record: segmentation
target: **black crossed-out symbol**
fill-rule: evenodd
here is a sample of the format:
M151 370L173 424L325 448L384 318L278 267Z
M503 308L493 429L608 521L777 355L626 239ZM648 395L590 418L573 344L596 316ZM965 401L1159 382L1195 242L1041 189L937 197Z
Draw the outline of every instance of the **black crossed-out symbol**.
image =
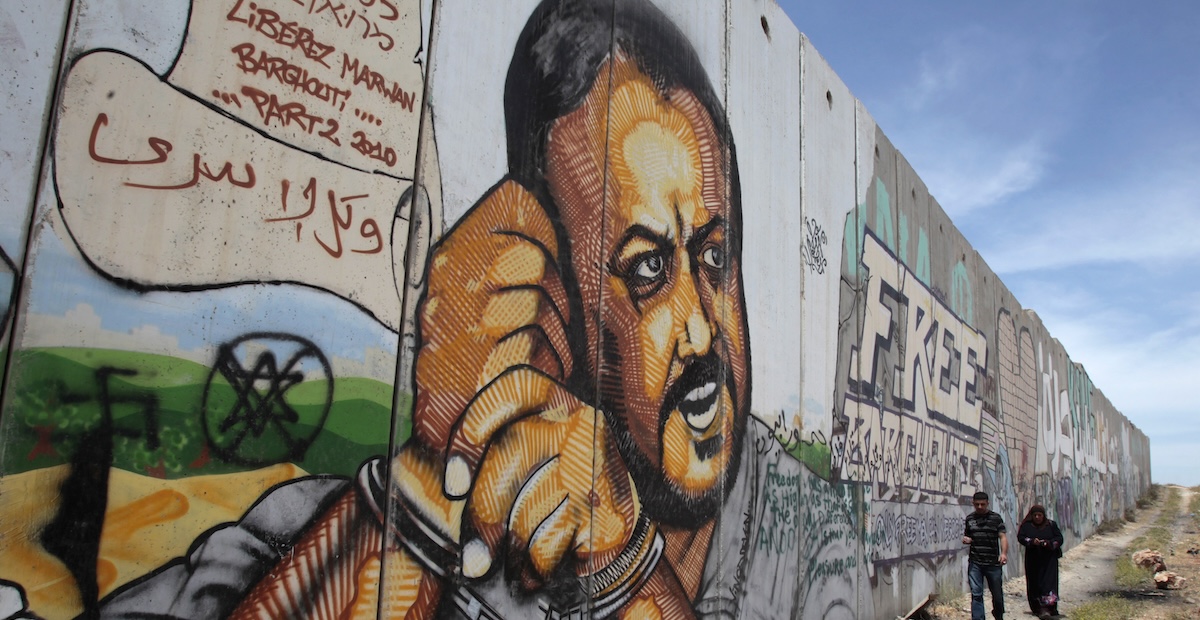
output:
M220 347L206 386L202 406L205 433L212 451L224 461L251 466L259 466L301 459L323 426L332 404L333 387L331 365L315 344L299 336L269 332L257 332L245 335ZM324 401L316 415L302 415L288 398L288 391L305 381L303 367L313 361L321 367L324 376L310 380L324 381ZM215 390L232 390L233 405L228 407L228 391L218 396ZM228 386L214 387L222 383L218 377ZM276 360L286 359L281 366Z

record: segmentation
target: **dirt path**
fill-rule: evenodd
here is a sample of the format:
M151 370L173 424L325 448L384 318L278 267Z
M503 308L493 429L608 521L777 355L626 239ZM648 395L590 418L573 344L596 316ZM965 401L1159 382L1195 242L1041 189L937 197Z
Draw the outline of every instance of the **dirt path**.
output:
M1060 613L1068 616L1079 606L1117 589L1114 567L1117 559L1125 553L1130 542L1145 533L1159 517L1162 511L1162 502L1158 501L1150 510L1142 510L1133 523L1128 523L1119 531L1106 535L1095 535L1068 551L1060 561L1060 591L1063 595L1059 605ZM1022 594L1025 586L1024 578L1020 578Z
M1134 594L1118 592L1114 572L1115 561L1125 553L1128 545L1152 526L1161 513L1166 492L1165 487L1162 496L1151 508L1139 512L1135 521L1110 534L1094 535L1068 551L1060 562L1060 590L1062 599L1059 605L1059 612L1068 618L1080 606L1109 595ZM1005 582L1006 616L1012 618L1029 617L1026 600L1025 580L1023 576ZM935 620L970 620L970 599L968 593L957 598L935 605L929 610ZM1182 545L1187 540L1196 536L1187 508L1193 491L1185 487L1177 487L1181 494L1181 513L1173 525L1175 546ZM989 619L991 609L990 596L985 596ZM1011 561L1022 561L1019 556Z

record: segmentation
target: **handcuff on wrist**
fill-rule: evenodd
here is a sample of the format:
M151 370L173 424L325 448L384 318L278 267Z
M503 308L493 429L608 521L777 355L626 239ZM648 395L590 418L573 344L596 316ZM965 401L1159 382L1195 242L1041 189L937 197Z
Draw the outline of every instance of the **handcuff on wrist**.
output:
M412 503L400 489L394 489L390 518L385 519L381 501L389 495L384 483L385 476L381 470L386 464L382 458L366 462L359 470L356 482L362 495L381 524L385 524L391 539L396 541L424 568L440 578L448 579L460 574L463 552L457 544L413 508ZM621 552L608 565L584 577L590 585L592 618L607 618L626 605L649 579L662 557L665 542L657 526L642 513L637 521L629 541ZM488 614L487 606L468 589L460 586L454 601L474 611L473 617L490 618L500 616Z
M633 533L627 545L617 557L605 567L590 575L592 599L592 614L594 618L606 618L620 609L637 593L650 577L661 558L665 543L655 524L642 514L638 519Z

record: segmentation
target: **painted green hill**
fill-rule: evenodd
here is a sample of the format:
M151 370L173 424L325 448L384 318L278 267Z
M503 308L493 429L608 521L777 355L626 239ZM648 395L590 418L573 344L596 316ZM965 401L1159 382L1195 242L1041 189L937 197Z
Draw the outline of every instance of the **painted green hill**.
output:
M215 378L205 395L211 369L191 361L167 356L101 349L50 348L19 351L13 358L9 386L11 393L0 421L0 465L5 475L67 463L81 440L95 438L107 411L113 425L113 466L131 471L171 478L238 471L275 462L285 457L307 471L351 475L365 458L387 453L392 423L392 386L373 379L358 377L335 378L332 404L325 419L321 419L328 386L324 381L305 381L290 387L279 398L256 391L242 396L221 377ZM284 421L294 413L296 421ZM230 417L233 421L220 430Z

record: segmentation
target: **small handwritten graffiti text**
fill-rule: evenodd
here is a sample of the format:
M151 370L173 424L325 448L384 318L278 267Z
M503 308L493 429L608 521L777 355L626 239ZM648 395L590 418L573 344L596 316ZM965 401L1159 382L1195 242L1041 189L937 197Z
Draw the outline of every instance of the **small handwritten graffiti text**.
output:
M798 509L799 504L800 480L799 474L787 474L779 472L775 463L767 464L766 483L764 490L765 508L765 516L759 526L758 537L758 549L777 554L794 553L797 545Z
M805 221L806 227L805 245L806 255L806 261L810 270L819 274L824 274L827 268L828 261L825 255L825 248L828 243L827 235L816 220L807 217Z
M309 71L294 64L283 58L271 55L264 51L258 51L252 43L241 43L230 50L238 59L237 68L247 75L261 75L290 87L295 92L302 92L318 100L328 102L331 106L341 110L345 108L345 100L351 96L351 91L331 86L315 76L310 75Z
M860 535L855 515L862 506L855 498L853 490L847 485L831 485L817 476L809 476L807 483L798 484L800 548L803 557L808 557L807 569L803 571L809 585L856 570L860 561L858 550Z
M281 46L302 51L305 57L326 67L330 66L327 59L334 50L334 46L317 41L312 30L299 25L294 21L286 21L276 12L244 0L237 0L235 6L226 14L226 19L231 22L246 24L246 27L262 35ZM243 5L247 5L246 10L242 11Z
M384 146L382 143L374 142L368 138L363 131L355 131L353 135L354 139L351 146L360 153L375 160L383 162L390 167L394 167L397 162L397 154L393 148Z
M348 74L352 79L355 86L365 85L368 90L373 91L381 95L392 104L399 104L405 111L414 112L415 93L406 91L397 82L389 82L382 74L373 70L366 64L348 54L343 54L341 77L345 80Z
M956 504L918 504L886 502L874 502L868 522L868 530L865 540L869 558L873 563L895 561L907 558L920 557L958 552L962 550L963 510Z
M276 95L262 91L250 86L243 86L240 92L252 101L264 124L270 125L274 121L283 127L298 126L301 131L311 135L315 132L335 145L341 145L340 141L336 136L339 126L338 120L331 118L325 118L310 112L304 104L297 102L280 102Z
M312 15L325 16L331 19L339 28L357 33L361 30L361 39L375 42L381 51L391 51L395 45L395 38L382 29L378 20L389 22L397 21L399 13L394 4L388 0L358 0L354 2L327 0L292 0L295 4L306 7L308 13Z

